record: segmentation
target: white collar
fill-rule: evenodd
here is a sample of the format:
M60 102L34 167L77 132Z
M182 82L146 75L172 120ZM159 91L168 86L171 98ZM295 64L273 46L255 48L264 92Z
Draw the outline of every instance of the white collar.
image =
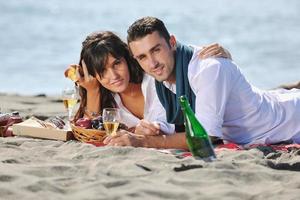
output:
M164 86L169 89L169 90L175 94L176 94L176 84L175 83L171 83L166 81L163 81Z

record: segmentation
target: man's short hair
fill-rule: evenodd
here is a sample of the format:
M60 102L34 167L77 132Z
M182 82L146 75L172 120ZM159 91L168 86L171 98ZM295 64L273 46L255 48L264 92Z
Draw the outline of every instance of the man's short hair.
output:
M128 28L127 33L127 40L128 44L131 42L144 37L147 35L152 33L156 31L158 32L160 36L164 38L169 45L170 35L163 22L157 18L153 17L144 17L140 19L139 19L136 21Z

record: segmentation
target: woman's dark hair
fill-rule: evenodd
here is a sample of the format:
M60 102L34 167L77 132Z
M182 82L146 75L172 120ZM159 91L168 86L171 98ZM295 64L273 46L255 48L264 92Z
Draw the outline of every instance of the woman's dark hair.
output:
M130 78L129 82L134 83L141 83L143 78L143 73L142 69L134 58L130 56L129 50L127 44L122 41L117 35L112 32L108 31L101 32L95 32L87 36L87 37L82 43L82 49L81 51L79 65L82 66L81 61L84 60L89 74L94 77L98 74L102 78L103 74L108 57L110 55L117 59L123 58L126 60L129 72ZM106 107L116 107L116 103L113 97L112 91L108 90L102 86L99 88L100 92L100 112ZM84 114L87 102L87 94L86 90L82 87L80 87L80 91L81 101L79 110L75 116L75 120L83 116Z

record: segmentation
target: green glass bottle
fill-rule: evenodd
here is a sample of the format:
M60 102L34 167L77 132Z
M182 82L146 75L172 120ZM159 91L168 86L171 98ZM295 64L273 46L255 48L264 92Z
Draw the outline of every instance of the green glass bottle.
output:
M206 131L197 119L189 104L187 99L186 96L180 96L179 99L182 111L183 111L185 122L185 126L186 138L189 149L193 155L196 159L202 159L206 161L212 161L216 159L216 157L212 144L208 135Z

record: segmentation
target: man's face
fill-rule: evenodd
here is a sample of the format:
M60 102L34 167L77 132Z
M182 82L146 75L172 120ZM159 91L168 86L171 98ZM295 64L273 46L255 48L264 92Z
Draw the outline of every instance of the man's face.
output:
M149 74L154 77L158 81L164 81L175 82L175 77L173 72L175 61L174 54L176 47L176 42L174 37L172 36L168 44L165 39L159 35L160 34L156 31L150 34L149 34L144 37L129 43L129 46L134 57L138 62L145 72Z

